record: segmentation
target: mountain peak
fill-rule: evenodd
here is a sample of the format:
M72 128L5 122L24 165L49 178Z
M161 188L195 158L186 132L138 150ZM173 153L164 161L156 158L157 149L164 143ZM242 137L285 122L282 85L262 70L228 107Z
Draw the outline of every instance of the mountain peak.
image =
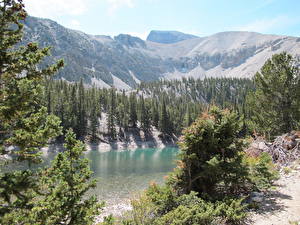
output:
M152 31L147 38L148 41L144 41L137 37L125 34L121 34L113 38L102 35L91 35L78 31L68 29L51 20L28 17L24 22L24 28L23 45L32 42L39 42L41 47L53 46L52 57L46 57L44 66L54 62L59 58L64 58L66 65L56 76L71 82L79 81L82 77L85 83L105 87L113 86L125 89L129 86L133 87L141 81L149 81L161 79L176 79L186 77L202 78L207 77L252 77L271 55L285 51L293 55L300 55L300 37L293 37L237 31L223 32L200 38L174 31Z
M147 38L147 41L157 42L158 43L169 44L178 42L189 39L197 38L197 36L176 31L164 31L152 30L149 34Z
M140 47L145 48L146 46L145 42L141 39L137 37L132 36L127 34L119 34L119 35L114 37L114 39L120 43L129 47Z

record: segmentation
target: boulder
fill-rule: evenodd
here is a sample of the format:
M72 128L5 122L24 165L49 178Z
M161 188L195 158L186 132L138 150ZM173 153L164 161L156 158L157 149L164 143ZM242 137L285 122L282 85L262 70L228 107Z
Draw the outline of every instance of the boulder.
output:
M264 201L264 193L260 192L252 192L250 195L250 202L254 202L259 203Z

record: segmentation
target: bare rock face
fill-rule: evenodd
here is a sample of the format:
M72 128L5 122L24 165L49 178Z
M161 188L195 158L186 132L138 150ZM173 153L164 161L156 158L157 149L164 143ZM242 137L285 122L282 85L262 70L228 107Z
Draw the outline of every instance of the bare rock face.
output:
M186 77L202 78L207 77L252 77L273 54L285 51L294 55L300 55L300 42L298 37L293 37L273 35L267 35L251 32L224 32L205 37L199 37L174 31L151 31L146 41L126 34L121 34L113 38L102 35L89 35L79 31L68 29L51 20L29 17L25 21L25 34L23 40L23 44L34 41L39 43L41 47L52 46L52 56L47 58L44 63L51 63L58 59L63 58L67 65L58 73L57 78L69 81L78 81L82 78L86 84L94 84L101 87L113 86L121 89L133 87L141 81L154 81L162 78L171 79Z
M142 48L146 48L146 46L145 42L141 39L137 37L134 37L130 35L124 34L119 34L118 36L114 37L115 40L126 46L131 47Z
M147 38L147 41L157 42L158 43L169 44L179 42L185 40L196 38L197 38L197 36L183 33L182 32L174 31L156 31L154 30L150 32Z

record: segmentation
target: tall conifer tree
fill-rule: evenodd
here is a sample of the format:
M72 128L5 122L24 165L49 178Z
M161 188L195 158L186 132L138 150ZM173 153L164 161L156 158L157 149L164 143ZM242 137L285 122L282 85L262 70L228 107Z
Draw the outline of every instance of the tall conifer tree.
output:
M252 119L256 122L256 126L269 137L283 133L289 132L293 129L299 128L300 116L300 71L296 59L286 53L282 53L275 55L265 63L260 72L258 72L255 76L256 91L248 96L248 106L253 115Z
M20 21L26 19L26 14L22 0L0 0L0 151L0 159L8 163L14 163L14 160L28 162L29 165L40 162L40 149L46 145L50 139L54 138L61 133L60 121L56 116L48 114L42 97L44 93L43 80L53 74L64 65L62 61L50 66L42 68L37 66L45 56L49 55L49 48L39 49L37 44L31 43L21 47L15 47L21 39L23 26ZM87 163L79 159L84 148L75 141L71 133L66 146L69 152L60 154L65 160L55 160L49 170L29 170L9 171L5 167L0 167L0 224L35 224L39 225L58 224L92 224L94 215L100 207L94 199L82 200L83 195L90 186L90 183L84 184L89 178L90 173ZM7 156L11 156L12 162L8 161ZM53 176L48 176L51 172Z
M115 91L114 89L110 89L109 104L109 109L107 117L107 121L108 133L112 139L116 139L116 105L116 100Z

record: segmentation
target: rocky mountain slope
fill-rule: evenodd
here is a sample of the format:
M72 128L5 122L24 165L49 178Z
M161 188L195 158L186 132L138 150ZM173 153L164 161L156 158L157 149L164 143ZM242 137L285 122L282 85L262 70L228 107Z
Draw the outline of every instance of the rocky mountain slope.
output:
M284 51L288 52L294 55L300 55L300 37L294 37L262 34L250 32L224 32L205 37L190 36L179 32L151 32L147 41L125 34L121 34L113 38L108 36L98 35L89 35L79 31L68 29L51 20L32 17L28 17L25 22L25 34L22 42L26 43L34 41L40 43L40 46L53 46L52 56L46 59L45 64L63 57L67 66L58 73L57 78L72 81L79 81L82 77L86 84L94 84L101 87L108 87L112 86L123 89L129 89L142 81L151 81L163 78L171 79L185 77L203 78L208 77L250 77L254 75L271 55ZM153 38L152 34L159 33L159 37Z
M179 42L185 40L196 38L197 38L197 36L183 33L182 32L174 31L156 31L154 30L150 32L147 38L147 41L157 42L158 43L169 44Z

